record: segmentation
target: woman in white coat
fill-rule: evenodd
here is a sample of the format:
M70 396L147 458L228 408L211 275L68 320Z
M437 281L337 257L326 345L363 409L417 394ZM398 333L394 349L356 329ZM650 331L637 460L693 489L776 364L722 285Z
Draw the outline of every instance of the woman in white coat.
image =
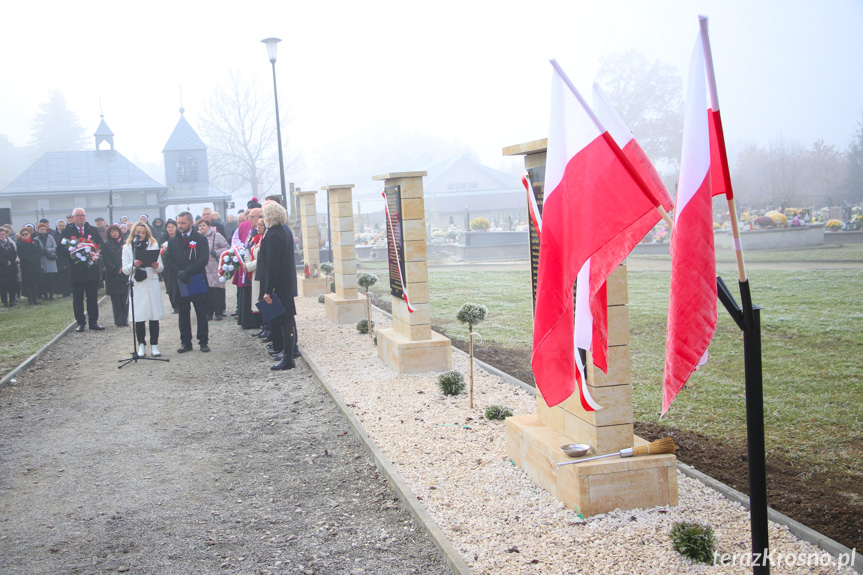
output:
M138 356L145 357L146 335L145 322L149 322L151 351L153 357L161 355L158 348L159 322L164 316L162 296L158 274L164 270L161 254L156 257L156 261L145 267L142 260L135 257L138 250L159 251L159 244L153 237L149 226L140 220L132 226L122 254L123 273L134 278L134 315L131 304L129 321L134 317L136 334L138 343Z

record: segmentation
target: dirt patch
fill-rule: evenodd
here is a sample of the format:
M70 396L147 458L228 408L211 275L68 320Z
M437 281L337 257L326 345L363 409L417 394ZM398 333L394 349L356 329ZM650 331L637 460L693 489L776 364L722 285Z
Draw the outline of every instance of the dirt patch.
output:
M780 455L772 454L767 461L767 478L768 500L770 507L851 548L859 547L863 538L863 492L859 483L840 473L814 473L793 463ZM747 448L745 444L706 436L696 433L650 423L636 422L634 432L641 437L651 440L669 436L674 438L679 460L748 495L749 489Z

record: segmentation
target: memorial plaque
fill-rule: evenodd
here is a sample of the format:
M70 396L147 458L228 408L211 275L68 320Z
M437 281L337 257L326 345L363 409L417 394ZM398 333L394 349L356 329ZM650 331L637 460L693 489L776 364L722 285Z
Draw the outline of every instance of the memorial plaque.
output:
M536 293L537 289L540 242L538 234L528 209L529 233L532 286L533 304L534 310L536 303ZM528 170L530 180L536 200L540 215L542 215L543 206L545 173L546 169L543 165ZM528 207L530 204L530 198L528 198Z
M387 208L387 243L391 296L404 300L404 288L403 279L405 275L404 244L402 230L401 203L400 198L400 186L385 187L385 192Z

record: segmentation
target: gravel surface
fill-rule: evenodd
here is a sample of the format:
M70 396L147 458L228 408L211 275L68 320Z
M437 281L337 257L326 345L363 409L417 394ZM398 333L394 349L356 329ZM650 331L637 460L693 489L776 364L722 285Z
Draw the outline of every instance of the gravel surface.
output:
M481 417L488 404L506 404L516 415L536 412L535 398L478 369L475 373L475 409L468 409L468 396L449 397L441 395L436 386L437 374L398 376L379 360L368 336L359 335L354 326L333 326L325 319L324 306L311 299L297 299L302 347L324 372L326 378L358 416L369 433L476 574L595 573L748 573L752 569L733 564L706 566L681 557L672 547L668 534L676 521L696 521L714 526L720 554L746 554L750 548L749 514L740 506L723 498L719 493L678 472L679 506L616 512L583 520L527 477L507 456L504 422L488 421ZM825 553L792 535L786 527L770 523L770 547L783 564L773 566L772 573L854 573L849 569L838 569L836 563L812 568L799 564L800 553L821 560ZM467 374L467 358L454 353L453 367ZM391 322L384 314L374 313L376 328L390 327ZM789 554L793 554L795 566L789 566Z
M69 333L0 393L0 574L112 573L193 574L201 573L442 574L448 571L438 551L393 495L304 361L293 371L275 373L261 343L229 321L211 322L210 354L195 351L180 356L175 314L163 321L160 347L169 363L142 361L117 370L118 360L131 355L131 329L110 327L104 332ZM110 304L101 308L104 319L110 318Z

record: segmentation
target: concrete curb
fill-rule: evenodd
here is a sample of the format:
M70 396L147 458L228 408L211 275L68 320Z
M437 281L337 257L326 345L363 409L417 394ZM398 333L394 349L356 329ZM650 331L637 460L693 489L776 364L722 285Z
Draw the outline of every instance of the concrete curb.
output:
M36 352L16 367L0 380L0 389L4 388L13 378L36 361L41 355L60 339L73 330L77 325L77 321L72 321L69 325ZM99 301L99 306L109 297L104 295Z
M841 555L852 556L852 550L840 544L834 540L771 508L768 508L768 519L773 522L787 527L791 533L800 539L810 543L837 558ZM698 480L707 486L717 491L730 500L738 503L746 509L749 510L749 497L682 462L678 461L678 468L687 476ZM534 387L474 358L474 363L489 373L500 377L506 382L524 390L532 395L537 394ZM855 560L851 567L859 573L863 574L863 555L855 553ZM386 316L391 317L389 313L375 306L375 310ZM453 352L468 356L465 352L453 347Z
M377 446L359 420L328 381L322 369L300 348L301 354L352 428L353 432L360 440L363 447L373 460L377 468L386 478L389 484L417 522L429 536L434 544L441 552L445 561L455 575L470 575L471 571L461 554L446 537L429 513L412 492L410 488L388 459Z

